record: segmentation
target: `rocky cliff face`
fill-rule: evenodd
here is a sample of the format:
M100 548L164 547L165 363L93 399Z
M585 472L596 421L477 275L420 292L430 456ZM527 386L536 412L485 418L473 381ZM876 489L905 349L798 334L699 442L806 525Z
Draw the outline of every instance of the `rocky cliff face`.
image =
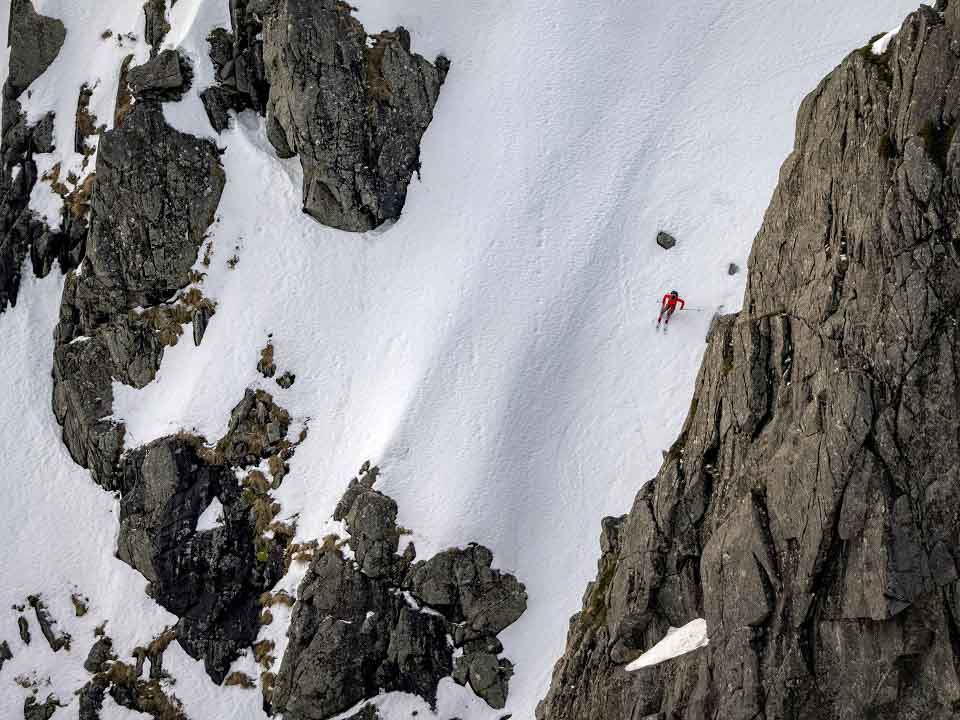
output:
M29 0L11 0L8 34L10 53L9 73L3 87L3 109L0 124L0 262L0 311L16 301L22 263L29 252L32 256L34 270L39 276L49 272L49 263L58 256L67 269L76 264L78 251L62 232L53 237L27 206L38 172L32 156L36 153L50 152L52 148L53 114L49 114L37 124L29 125L18 100L32 82L38 78L55 59L66 37L66 31L61 20L37 14Z
M618 718L955 718L960 712L960 513L960 436L960 234L960 140L955 133L960 117L960 2L949 0L910 15L887 51L877 56L869 46L852 54L805 99L799 114L795 143L754 246L743 312L716 321L686 423L656 478L640 491L628 515L603 522L598 579L587 588L582 612L572 619L565 653L556 666L550 692L537 711L539 720ZM676 627L705 617L710 646L632 674L624 667Z

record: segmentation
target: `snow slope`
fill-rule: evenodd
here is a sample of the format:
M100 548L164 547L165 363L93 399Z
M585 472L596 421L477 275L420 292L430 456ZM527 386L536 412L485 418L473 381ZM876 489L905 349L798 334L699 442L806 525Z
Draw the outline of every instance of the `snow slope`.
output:
M494 549L496 565L516 573L531 594L528 613L501 637L517 669L506 710L494 712L448 680L441 689L439 716L532 718L587 581L594 576L601 516L626 512L639 486L653 475L684 419L712 311L738 307L746 275L727 276L729 261L743 266L791 139L798 102L848 51L900 21L916 0L779 1L495 0L355 0L368 31L405 24L417 52L447 54L454 63L423 145L423 182L413 183L402 220L370 234L354 235L324 228L300 213L300 163L276 159L256 115L245 114L219 139L228 176L202 291L219 304L200 348L185 340L167 353L157 381L140 392L118 386L115 415L128 423L130 447L184 427L217 439L247 385L262 386L311 429L277 498L305 540L323 535L349 478L367 458L383 467L379 488L396 500L422 558L448 546L476 540ZM0 434L6 507L0 526L14 548L0 559L0 609L42 589L56 617L80 642L54 656L38 637L28 649L11 642L15 657L3 670L0 718L19 713L26 690L12 692L7 677L37 667L66 702L86 678L80 667L97 623L110 616L110 630L124 654L174 620L143 596L144 579L112 557L117 505L70 462L49 409L49 371L60 280L27 281L17 308L1 316L3 405ZM38 11L64 18L69 34L64 53L38 81L29 112L55 108L71 117L80 83L100 81L105 97L112 97L119 56L100 36L105 28L142 35L143 17L126 0L37 0ZM168 120L182 130L211 135L196 94L213 77L204 40L211 27L228 22L225 0L177 0L166 44L180 46L194 60L197 82L185 101L164 107ZM197 720L262 717L256 692L214 688L175 645L164 665L179 679L174 690ZM255 373L258 354L272 332L279 370L296 372L296 384L287 392ZM669 336L653 333L658 297L675 286L693 308L674 317ZM394 696L381 699L387 720L428 710L412 699ZM91 615L76 619L68 598L75 584L90 599ZM652 243L661 227L679 237L678 247L666 253ZM283 613L264 632L282 645ZM9 616L0 639L15 640ZM236 666L253 674L251 657ZM296 570L282 584L295 590Z

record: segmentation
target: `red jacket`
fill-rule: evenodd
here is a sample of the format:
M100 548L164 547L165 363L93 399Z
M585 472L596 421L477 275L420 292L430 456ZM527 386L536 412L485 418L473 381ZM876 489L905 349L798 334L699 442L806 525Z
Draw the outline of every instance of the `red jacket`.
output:
M682 310L685 306L685 301L678 296L675 298L670 294L664 294L662 301L662 309L671 309L675 310L678 302L680 303L680 309Z

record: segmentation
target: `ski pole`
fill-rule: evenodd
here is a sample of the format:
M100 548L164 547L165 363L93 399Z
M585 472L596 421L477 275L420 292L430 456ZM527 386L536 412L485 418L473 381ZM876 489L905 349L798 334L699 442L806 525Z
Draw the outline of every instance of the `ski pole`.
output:
M705 307L697 306L685 306L682 311L686 311L703 312L711 310ZM721 307L717 310L722 309L723 306L719 306ZM658 302L656 303L659 305L662 303ZM682 310L677 310L678 313Z

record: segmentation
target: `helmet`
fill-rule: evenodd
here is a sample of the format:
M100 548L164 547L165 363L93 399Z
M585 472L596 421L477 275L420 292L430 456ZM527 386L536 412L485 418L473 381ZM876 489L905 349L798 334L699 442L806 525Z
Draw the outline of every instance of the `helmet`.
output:
M676 290L671 290L670 295L674 297L677 297L678 295L678 291Z

